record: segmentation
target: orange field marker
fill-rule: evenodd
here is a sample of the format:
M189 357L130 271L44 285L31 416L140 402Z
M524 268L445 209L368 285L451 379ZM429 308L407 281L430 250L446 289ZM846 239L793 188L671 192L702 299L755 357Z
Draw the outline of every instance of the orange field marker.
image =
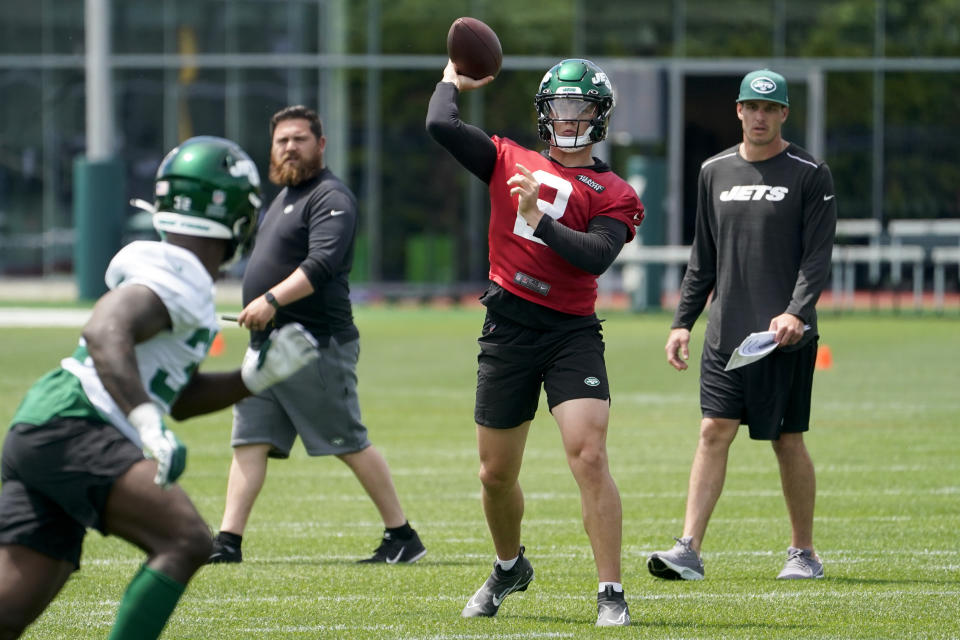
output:
M815 369L820 370L828 370L832 368L833 362L832 353L829 346L824 344L819 346L815 362Z
M215 337L211 345L209 355L215 357L222 355L224 351L225 347L225 341L222 333L218 333Z

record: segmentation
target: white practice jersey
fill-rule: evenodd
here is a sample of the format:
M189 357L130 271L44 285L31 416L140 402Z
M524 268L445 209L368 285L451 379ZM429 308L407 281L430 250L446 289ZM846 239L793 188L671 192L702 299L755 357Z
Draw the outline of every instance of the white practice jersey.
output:
M134 285L146 286L158 296L165 306L173 327L134 347L141 380L152 400L168 413L178 394L204 359L219 328L215 312L213 280L199 260L191 251L164 242L138 241L125 246L111 261L105 275L106 284L111 290ZM64 359L60 365L78 378L88 399L100 414L140 447L141 441L138 433L104 388L86 351L85 340L81 337L80 346L74 356Z

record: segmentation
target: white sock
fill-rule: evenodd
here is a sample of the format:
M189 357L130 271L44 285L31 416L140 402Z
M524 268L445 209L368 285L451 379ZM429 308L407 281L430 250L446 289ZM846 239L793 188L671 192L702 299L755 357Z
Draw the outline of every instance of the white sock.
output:
M504 571L510 571L515 565L519 558L519 555L512 559L504 561L497 557L496 564Z
M623 593L623 587L621 583L617 582L599 582L598 593L604 592L607 586L611 586L616 593Z

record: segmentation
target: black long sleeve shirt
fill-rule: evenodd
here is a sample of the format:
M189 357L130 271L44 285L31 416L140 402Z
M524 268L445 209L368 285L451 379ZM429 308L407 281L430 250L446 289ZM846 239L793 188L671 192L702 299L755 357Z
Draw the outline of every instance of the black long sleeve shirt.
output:
M761 162L748 162L740 156L736 145L702 163L698 184L698 201L695 236L688 267L681 286L681 298L671 327L691 328L702 311L710 292L714 290L705 337L706 344L722 353L731 353L748 333L767 330L771 318L786 312L798 317L811 327L794 349L801 347L818 335L815 305L829 278L836 223L836 200L830 169L801 148L791 143L782 153Z

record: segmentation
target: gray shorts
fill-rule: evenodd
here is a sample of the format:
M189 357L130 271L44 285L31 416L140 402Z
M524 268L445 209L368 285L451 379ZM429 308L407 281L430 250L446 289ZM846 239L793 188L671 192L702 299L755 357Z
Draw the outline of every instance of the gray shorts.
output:
M270 457L287 458L298 434L308 454L313 456L346 454L362 450L371 445L367 435L367 430L362 423L358 398L356 368L359 355L359 339L340 344L331 336L328 346L320 348L320 358L287 380L272 386L260 394L246 398L235 405L231 445L271 444Z

